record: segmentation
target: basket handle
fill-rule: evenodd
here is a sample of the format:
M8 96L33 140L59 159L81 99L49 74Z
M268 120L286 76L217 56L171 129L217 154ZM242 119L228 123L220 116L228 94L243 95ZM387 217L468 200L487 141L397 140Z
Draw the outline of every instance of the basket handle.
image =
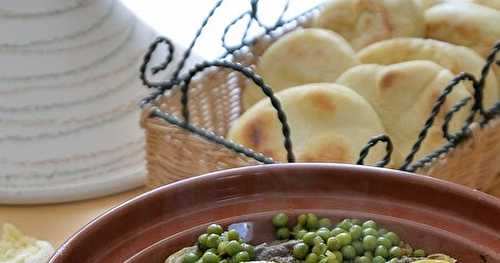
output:
M226 61L215 61L211 62L206 62L196 65L189 73L181 85L181 94L182 114L184 119L184 123L189 124L189 111L188 104L189 100L188 93L189 85L193 77L204 70L211 67L216 67L230 69L240 73L247 78L253 81L253 83L261 88L262 92L271 100L271 105L276 111L282 127L282 132L284 139L284 147L287 153L287 161L291 163L295 162L295 157L292 148L292 143L290 137L290 128L288 124L286 115L282 108L280 101L275 96L271 88L264 83L263 79L252 71L251 69L240 64Z
M458 141L464 138L468 135L470 126L478 113L483 119L483 123L494 117L491 111L485 111L483 103L483 90L486 78L493 64L500 62L496 60L496 56L500 51L500 42L497 42L490 53L486 58L486 62L481 71L479 81L472 74L466 73L461 73L451 80L437 99L433 106L431 114L425 123L424 127L420 132L417 139L410 152L405 159L404 164L398 169L405 171L413 172L430 162L436 157L454 147ZM447 97L459 83L466 80L473 82L474 93L473 96L474 102L471 111L464 124L460 132L454 135L450 135L448 131L448 127L454 113L460 110L466 104L468 100L464 99L456 104L445 117L445 121L442 128L444 137L448 139L449 143L442 148L432 153L413 165L411 165L425 138Z
M383 159L375 164L374 165L374 166L379 167L384 167L388 164L390 163L391 157L393 150L393 146L392 142L388 136L384 134L381 134L369 140L367 144L363 148L360 152L359 158L356 164L359 165L364 165L364 160L368 155L370 150L376 145L380 142L385 142L386 144L386 154Z
M461 73L452 79L448 85L445 88L437 99L432 108L431 114L426 121L423 129L419 133L416 141L412 147L410 153L407 155L403 164L399 169L405 171L412 171L409 167L413 161L417 153L420 149L423 142L427 136L428 132L432 126L441 108L445 102L447 97L453 90L458 84L465 80L469 80L475 83L476 81L474 76L468 73ZM471 113L472 117L477 113L477 108L473 107ZM467 122L469 122L467 119L466 124L468 126ZM472 123L473 118L470 121ZM477 105L477 103L474 104Z

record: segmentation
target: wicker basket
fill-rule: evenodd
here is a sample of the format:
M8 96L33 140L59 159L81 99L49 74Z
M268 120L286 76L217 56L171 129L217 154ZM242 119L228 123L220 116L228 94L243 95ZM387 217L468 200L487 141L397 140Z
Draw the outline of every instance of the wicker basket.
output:
M417 173L423 174L461 184L500 197L500 118L495 118L484 127L480 127L476 123L471 126L472 133L470 137L449 152L441 156L428 165L417 170Z
M214 141L227 133L230 126L241 114L241 104L240 95L243 88L248 85L249 80L240 73L226 69L208 69L195 76L189 86L189 100L188 107L190 114L189 124L195 129L200 126L204 128L195 133L178 123L182 120L181 91L175 86L163 95L156 96L145 105L140 125L145 129L148 167L147 185L152 188L179 180L213 171L262 163L228 148ZM437 158L432 158L419 167L416 172L451 181L490 193L500 197L500 118L493 118L482 127L474 123L468 136L457 145L448 146ZM315 13L309 13L298 18L293 26L280 28L271 35L268 34L253 41L251 45L245 45L232 54L231 60L248 66L255 66L256 60L276 38L295 27L307 27L309 19ZM206 135L201 137L200 132ZM157 118L162 114L162 118Z
M155 187L173 182L182 179L214 171L250 165L255 165L260 162L235 152L219 144L205 139L178 126L169 124L163 120L149 117L152 109L157 108L161 111L177 116L181 116L180 91L177 87L169 93L159 97L152 103L144 108L144 112L141 118L141 126L145 129L146 137L146 153L148 173L146 186ZM212 70L202 73L200 77L192 81L189 92L190 123L214 132L218 135L223 136L227 133L232 122L236 120L241 114L241 102L240 97L241 89L247 85L248 80L239 74L228 70ZM250 49L236 56L234 60L247 65L255 65L257 57L261 55L272 42L271 38L267 37L257 41Z

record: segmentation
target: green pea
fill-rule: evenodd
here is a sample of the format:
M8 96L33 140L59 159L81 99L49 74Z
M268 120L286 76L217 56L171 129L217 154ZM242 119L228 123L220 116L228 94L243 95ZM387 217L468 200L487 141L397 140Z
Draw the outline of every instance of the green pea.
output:
M230 256L234 256L235 255L243 249L241 245L238 241L234 240L230 241L229 241L226 247L226 253L230 255Z
M307 220L306 227L309 231L313 231L319 228L319 224L318 219L316 215L312 213L308 213L307 216Z
M342 247L338 241L336 237L332 237L328 239L327 244L329 250L332 251L336 251L340 249Z
M392 242L388 239L384 237L379 237L377 240L377 245L381 245L389 249L392 245Z
M302 214L298 216L297 219L297 223L298 225L305 226L307 222L307 216L306 214Z
M305 230L301 230L297 232L296 233L295 235L296 239L300 239L299 240L303 238L303 236L308 232Z
M220 259L217 255L211 252L205 252L203 256L202 257L202 262L205 263L219 263Z
M347 231L349 231L349 230L352 226L352 224L350 220L349 219L345 219L339 223L338 226L339 227Z
M342 262L343 260L343 254L339 251L335 251L333 252L336 258L339 262Z
M242 243L244 244L241 244L242 248L242 250L248 252L249 255L251 260L254 259L255 255L255 250L254 246L251 245L246 243Z
M341 251L344 259L354 259L356 255L356 251L354 247L352 245L348 245L343 247L342 247Z
M400 247L395 246L393 247L389 250L390 257L393 258L398 258L402 256L402 251Z
M384 228L380 228L378 231L379 235L383 235L389 232L388 231L388 230Z
M362 226L362 221L359 219L351 219L351 223L354 225Z
M341 228L337 227L335 228L331 231L331 235L334 236L336 236L341 233L346 233L347 231Z
M219 235L215 234L211 234L209 235L208 235L206 243L208 248L217 248L220 242L220 238Z
M362 254L365 256L371 259L373 259L373 252L369 251L366 251Z
M322 228L322 227L329 228L332 226L331 220L327 218L323 218L321 219L320 219L318 223L319 223L319 227Z
M289 239L290 235L290 233L287 227L283 227L279 228L276 232L277 238L280 240L285 240Z
M380 256L384 258L388 258L389 257L389 253L387 248L385 246L379 245L375 250L375 251L374 255L376 256Z
M425 257L426 255L425 251L422 249L417 249L413 251L413 256L416 257Z
M242 251L238 253L234 256L234 262L236 263L249 261L250 259L249 253L245 251Z
M224 255L222 254L226 253L226 248L229 242L227 241L221 241L218 246L217 249L217 251L219 255Z
M378 237L378 231L376 229L370 228L365 228L364 230L363 228L362 235L363 237L368 235L372 235L373 236Z
M327 250L327 245L322 243L323 244L318 244L313 247L312 249L312 253L314 253L318 255L318 256L321 255L325 254L325 253Z
M363 229L369 228L378 229L378 227L375 221L371 220L369 220L365 221L362 225Z
M380 256L377 256L373 258L372 263L384 263L386 262L385 258Z
M304 235L302 239L303 240L305 244L310 245L314 245L314 238L317 236L315 232L309 232L305 234Z
M361 257L356 258L354 262L357 263L372 263L371 259L365 256L361 256Z
M314 253L309 253L306 258L305 261L305 263L317 263L319 258L318 259L318 255Z
M324 240L326 241L332 236L331 231L327 228L323 227L321 228L315 233L319 236Z
M363 248L368 251L374 251L377 246L377 239L376 237L371 235L368 235L363 238Z
M207 227L207 234L214 234L221 235L223 233L223 229L220 225L216 224L212 224Z
M272 222L274 226L278 228L281 227L285 227L288 223L288 218L287 214L283 213L279 213L275 215L274 215L272 219Z
M198 259L199 261L199 256L194 252L189 252L185 254L184 253L182 260L183 263L195 263Z
M309 252L309 246L306 244L301 242L294 245L293 248L292 253L295 258L300 259L304 259Z
M361 241L357 240L352 242L352 246L355 248L356 252L357 255L360 256L358 255L363 255L364 251L363 244Z
M232 229L227 232L227 239L230 241L234 240L237 241L240 239L239 233L236 230Z
M396 234L393 232L389 232L385 234L384 237L390 240L393 246L395 246L399 245L400 241L400 239L397 234Z
M337 234L336 238L341 246L344 246L350 244L352 242L352 238L350 234L348 233L342 233L338 235Z
M363 228L358 225L354 225L349 229L349 233L350 233L353 240L357 240L361 237Z
M206 245L207 240L208 238L208 234L205 233L201 235L198 238L198 242L204 245Z

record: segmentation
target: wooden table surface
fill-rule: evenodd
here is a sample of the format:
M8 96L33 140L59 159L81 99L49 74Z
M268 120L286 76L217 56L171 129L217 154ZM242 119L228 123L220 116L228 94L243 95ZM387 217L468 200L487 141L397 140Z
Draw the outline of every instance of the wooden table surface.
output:
M111 208L140 194L148 190L144 187L116 195L90 200L62 204L29 206L0 206L0 225L7 222L12 223L27 235L35 237L39 239L50 241L56 247L60 246L65 240L82 227L93 219Z

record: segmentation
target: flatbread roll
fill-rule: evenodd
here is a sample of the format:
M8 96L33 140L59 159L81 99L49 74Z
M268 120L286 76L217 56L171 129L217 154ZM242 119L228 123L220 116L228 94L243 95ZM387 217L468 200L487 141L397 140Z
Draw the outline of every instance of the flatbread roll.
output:
M356 51L370 44L386 39L397 37L424 37L424 22L422 10L418 6L413 0L332 0L321 12L313 24L317 27L329 29L338 33L351 43L352 46Z
M484 58L490 53L493 46L497 41L500 41L500 11L479 5L470 3L447 2L442 4L436 5L425 12L426 24L426 33L429 38L437 39L459 45L466 46L476 51ZM500 67L495 64L492 68L500 85Z
M434 6L425 12L426 26L426 31L427 37L459 45L470 47L484 57L489 54L495 42L500 40L500 11L479 5L465 2L461 3L455 1L453 2L447 2Z
M395 148L405 156L409 153L419 134L431 112L433 106L443 90L454 76L450 71L430 61L410 61L386 66L373 64L367 64L354 67L342 74L337 83L353 89L370 103L378 114L388 134L394 143ZM454 105L462 99L471 96L463 85L459 85L447 98L429 133L416 157L420 158L435 150L445 142L441 130L444 116L450 109ZM468 114L468 110L464 109L456 114L450 126L450 132L454 132L461 128Z
M414 60L428 60L436 63L446 68L456 75L462 72L467 72L472 74L479 79L485 60L474 51L466 47L456 45L436 40L415 38L396 38L375 43L359 51L357 54L358 59L364 64L376 64L387 65ZM486 84L483 91L484 104L487 108L493 106L498 100L499 86L496 78L493 72L490 72L486 80ZM471 82L467 83L466 87L471 94L475 93Z
M327 30L319 29L300 29L287 34L279 39L269 47L261 57L256 68L256 72L261 75L269 86L276 92L291 87L309 83L328 82L333 82L347 69L355 65L359 64L351 47L342 37L335 33ZM253 84L243 90L243 108L248 108L264 97L264 95L260 89Z
M291 138L295 155L298 162L324 162L353 163L357 161L360 151L371 138L384 133L384 129L377 115L367 101L350 89L337 84L325 83L319 83L294 87L275 94L281 103L286 114L291 131ZM286 152L283 146L284 139L281 132L281 125L278 120L276 112L268 99L260 101L243 114L232 126L227 136L232 140L271 157L279 162L286 162ZM366 164L372 164L382 159L385 154L384 145L377 145L370 153L366 160ZM397 152L392 155L399 161L400 156Z

